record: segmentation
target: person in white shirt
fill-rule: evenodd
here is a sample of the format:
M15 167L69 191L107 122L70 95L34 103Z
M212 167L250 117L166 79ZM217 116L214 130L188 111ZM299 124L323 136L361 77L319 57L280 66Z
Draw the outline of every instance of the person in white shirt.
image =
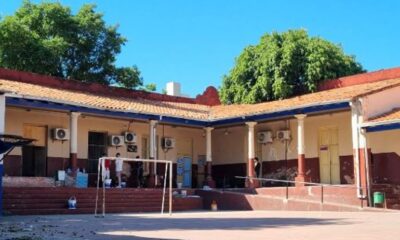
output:
M120 157L120 153L117 153L116 156L115 164L116 168L115 167L117 177L118 179L118 186L116 187L121 188L121 174L123 167L123 161Z

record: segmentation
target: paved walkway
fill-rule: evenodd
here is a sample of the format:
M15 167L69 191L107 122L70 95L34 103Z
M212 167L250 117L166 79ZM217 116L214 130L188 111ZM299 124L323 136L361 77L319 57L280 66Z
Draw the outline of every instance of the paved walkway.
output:
M354 212L350 213L328 212L294 212L272 211L237 211L235 212L194 212L176 213L171 216L156 214L118 214L108 215L104 218L95 218L91 215L65 215L43 216L16 216L4 217L0 219L0 239L107 239L197 239L201 240L248 239L254 240L277 239L281 240L288 239L322 239L326 240L335 239L361 239L365 240L372 239L400 239L400 212ZM32 238L20 238L28 235Z

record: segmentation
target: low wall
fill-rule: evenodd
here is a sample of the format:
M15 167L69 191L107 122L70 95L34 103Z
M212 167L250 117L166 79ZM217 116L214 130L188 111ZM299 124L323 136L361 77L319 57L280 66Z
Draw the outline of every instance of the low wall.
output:
M11 177L3 176L3 187L53 187L55 186L55 182L54 178L40 177Z
M355 192L339 194L339 195L333 198L333 190L327 193L326 200L323 204L321 202L314 199L310 199L306 193L308 191L314 192L308 187L304 187L303 189L297 188L299 190L289 190L294 195L287 200L282 193L282 188L274 190L266 194L267 190L263 189L257 190L254 194L222 191L213 191L197 190L195 193L203 198L203 205L205 209L210 209L211 203L216 200L219 210L280 210L303 211L371 211L376 209L367 208L366 201L362 201L363 207L361 207L361 201L355 197ZM348 199L335 202L333 201L341 198ZM268 194L274 194L272 193L278 194L273 196Z

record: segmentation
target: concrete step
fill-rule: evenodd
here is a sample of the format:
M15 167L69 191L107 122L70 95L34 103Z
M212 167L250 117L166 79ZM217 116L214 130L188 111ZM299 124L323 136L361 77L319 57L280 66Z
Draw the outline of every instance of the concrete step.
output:
M12 214L18 214L22 215L31 214L67 214L94 213L96 193L96 188L79 189L71 188L5 188L3 203L5 212ZM162 196L162 189L106 189L106 212L111 213L136 212L148 212L161 210ZM179 198L173 197L173 204L174 211L181 210L195 210L202 209L202 198ZM67 199L72 196L77 197L77 205L78 209L72 210L67 209ZM167 191L165 198L165 209L167 209L169 196ZM99 191L99 208L102 203L102 191ZM189 190L189 194L195 192Z

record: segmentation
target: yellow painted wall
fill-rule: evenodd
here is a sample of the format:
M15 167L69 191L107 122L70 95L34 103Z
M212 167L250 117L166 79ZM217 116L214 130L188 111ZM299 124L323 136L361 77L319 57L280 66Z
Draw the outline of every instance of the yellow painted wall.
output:
M47 126L49 130L53 128L68 128L69 124L69 117L67 113L49 112L35 110L27 111L24 109L6 107L6 119L5 123L6 127L6 133L8 134L23 135L23 124L29 124L39 126ZM48 157L62 157L66 158L69 157L69 142L67 141L64 142L51 140L50 135L50 131L48 131L47 135ZM21 155L21 148L16 148L9 154L14 155Z
M320 127L333 126L338 126L339 142L339 153L341 156L346 155L352 155L351 120L350 111L344 112L316 116L309 116L305 118L305 154L307 158L314 158L318 157L318 130ZM222 164L247 163L247 125L237 126L237 127L217 129L213 131L212 140L212 144L213 164ZM259 144L256 139L256 155L263 161L275 161L285 159L285 144L275 139L272 144ZM288 150L287 159L297 159L297 119L290 119L288 122L288 128L290 129L292 140L288 142ZM278 130L287 129L286 120L275 121L257 124L255 130L255 137L257 137L257 132L271 130L274 136ZM226 129L230 133L227 135L224 134Z
M247 126L245 125L235 127L214 129L212 132L212 158L213 164L224 164L243 163L247 163Z
M375 132L367 133L367 135L368 147L371 148L372 153L381 153L394 152L400 155L400 130L389 130L387 131Z
M6 133L10 134L23 135L23 124L30 124L40 126L47 126L49 131L47 136L48 148L48 157L60 157L69 158L69 141L53 141L50 137L50 130L53 128L65 128L69 129L69 115L65 113L52 112L35 110L27 111L23 109L7 107L6 116ZM110 135L119 135L128 130L129 120L121 120L82 115L78 121L78 158L87 159L88 155L88 131L106 132ZM197 163L197 155L205 155L205 137L203 137L203 130L184 127L173 127L165 125L164 130L164 135L168 137L183 138L193 142L193 149L192 154L194 159L193 163ZM117 149L114 147L108 147L108 155L113 156L119 151L123 157L130 157L132 158L141 153L141 137L149 135L149 124L144 122L132 122L129 129L137 134L137 139L138 153L128 153L125 146ZM163 126L159 124L157 128L158 142L158 158L176 161L178 149L172 149L166 152L162 151L161 146L161 139L163 135ZM15 155L21 155L21 148L17 148L10 154Z

